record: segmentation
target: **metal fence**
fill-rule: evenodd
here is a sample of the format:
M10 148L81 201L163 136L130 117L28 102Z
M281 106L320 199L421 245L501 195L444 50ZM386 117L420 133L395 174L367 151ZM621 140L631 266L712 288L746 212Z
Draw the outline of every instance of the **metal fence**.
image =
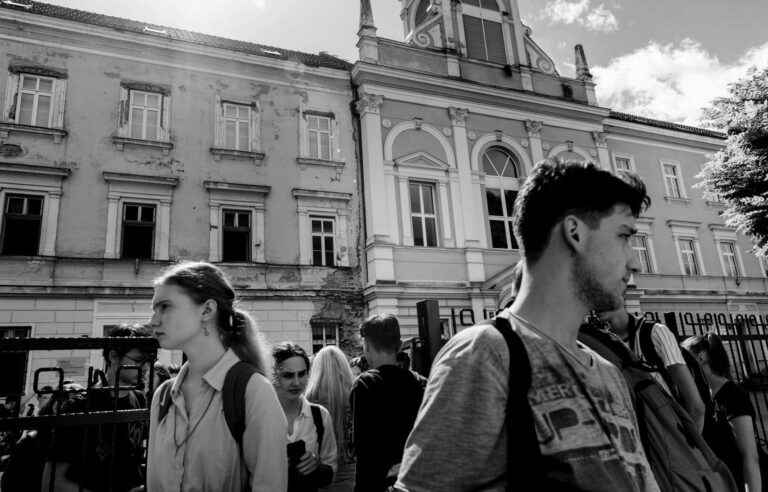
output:
M730 359L733 379L749 393L755 412L755 430L757 438L765 446L768 441L768 315L752 314L673 312L660 313L655 312L645 312L645 318L666 324L677 337L681 341L691 336L703 334L710 331L718 334L723 341L726 350Z
M137 385L127 386L117 383L110 387L102 370L89 367L86 387L66 384L64 371L58 367L45 367L34 371L33 390L39 397L51 400L44 415L24 416L18 403L16 414L8 418L0 418L0 431L11 445L11 449L1 450L10 455L20 438L30 433L37 436L40 456L48 463L46 477L40 476L25 477L28 485L41 478L51 492L56 490L56 460L66 453L69 464L79 464L87 474L96 471L86 469L89 454L100 453L108 479L107 490L123 489L126 484L115 484L117 460L120 453L117 440L118 433L127 430L140 446L142 467L146 461L146 443L148 439L149 406L153 390L154 364L157 358L157 340L149 337L81 338L24 338L0 339L0 358L3 354L35 351L68 350L140 349L148 356L149 374L145 385L142 367L135 365L122 365L117 368L115 382L121 381L121 372L130 371L138 372ZM118 409L118 401L121 391L135 391L145 395L140 408ZM82 403L77 413L62 412L66 402L78 397ZM108 405L94 405L96 391L108 395ZM53 378L54 384L45 386L42 381ZM4 395L19 401L22 395ZM88 449L96 441L100 449ZM79 482L79 488L83 491L83 484Z

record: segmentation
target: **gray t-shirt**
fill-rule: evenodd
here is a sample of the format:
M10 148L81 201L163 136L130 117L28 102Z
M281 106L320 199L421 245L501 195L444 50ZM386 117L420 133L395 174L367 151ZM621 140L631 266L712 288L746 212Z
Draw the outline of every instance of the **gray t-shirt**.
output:
M482 490L503 491L507 484L507 432L505 414L509 375L509 353L502 335L490 325L479 325L460 332L445 345L436 358L414 428L407 441L397 485L398 489L409 492ZM509 316L510 323L525 345L532 366L532 384L527 397L533 409L542 454L569 463L574 471L575 483L586 490L612 492L616 491L655 492L659 490L640 442L636 418L625 382L618 369L586 346L579 344L581 363L517 317ZM604 431L609 428L610 438Z

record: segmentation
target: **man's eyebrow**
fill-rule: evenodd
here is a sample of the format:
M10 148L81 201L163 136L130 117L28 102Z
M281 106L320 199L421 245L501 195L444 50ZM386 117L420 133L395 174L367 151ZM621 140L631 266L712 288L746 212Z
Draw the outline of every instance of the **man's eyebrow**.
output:
M154 302L153 301L152 308L153 310L160 304L164 302L168 302L168 300L166 299L160 299Z
M637 228L627 225L622 225L621 228L625 231L632 235L637 234L638 230Z

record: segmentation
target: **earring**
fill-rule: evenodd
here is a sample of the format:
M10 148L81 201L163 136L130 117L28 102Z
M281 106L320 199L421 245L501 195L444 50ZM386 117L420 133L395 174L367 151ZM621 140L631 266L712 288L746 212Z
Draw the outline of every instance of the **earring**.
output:
M207 324L204 324L203 327L204 334L205 336L209 336L210 334Z

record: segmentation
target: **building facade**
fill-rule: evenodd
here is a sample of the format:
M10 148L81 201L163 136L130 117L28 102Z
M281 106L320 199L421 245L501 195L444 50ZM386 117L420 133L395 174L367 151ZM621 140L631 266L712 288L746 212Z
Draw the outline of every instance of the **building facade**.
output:
M576 78L561 76L551 58L532 40L530 29L522 23L517 0L401 0L405 41L378 38L369 0L362 0L359 39L359 60L352 69L361 128L363 198L365 202L364 295L370 312L397 312L410 332L416 334L416 302L428 298L438 299L449 332L494 312L499 292L520 256L511 226L512 204L520 185L536 163L545 158L594 162L604 169L636 171L647 185L654 204L639 220L639 234L632 241L643 268L626 300L630 309L662 313L676 311L768 313L766 269L750 251L751 241L722 224L722 204L706 200L694 185L708 155L723 147L724 136L720 133L619 113L597 105L595 87L582 46L575 46Z
M2 104L0 125L0 337L108 336L110 328L122 322L146 322L151 314L152 281L164 267L179 259L204 260L217 263L229 274L241 297L241 307L251 312L270 341L293 340L311 352L328 343L338 343L356 327L363 310L358 273L359 207L355 137L350 106L353 98L347 62L325 54L311 55L32 2L1 2L0 9L0 77ZM30 392L33 372L42 367L62 367L67 379L83 382L89 366L100 366L99 352L67 351L3 357L3 393Z

